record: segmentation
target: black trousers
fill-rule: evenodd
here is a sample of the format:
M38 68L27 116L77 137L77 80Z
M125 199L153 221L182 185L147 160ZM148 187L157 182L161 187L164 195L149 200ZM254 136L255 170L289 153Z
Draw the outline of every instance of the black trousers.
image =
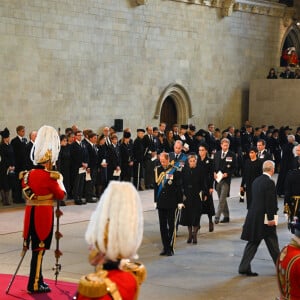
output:
M30 270L29 279L27 287L27 290L32 291L37 291L39 287L43 282L42 267L43 258L45 251L46 250L35 250L37 251L32 251L32 256L30 266Z
M161 237L162 242L164 251L173 251L174 235L176 234L175 229L175 214L176 208L171 208L173 209L158 209L159 221Z
M261 240L257 241L249 241L246 246L244 252L239 268L239 272L243 273L244 272L248 272L252 271L251 268L251 262L253 259L261 242ZM275 229L274 231L264 238L264 240L267 246L269 252L275 265L280 252L279 248L278 239Z
M81 173L83 174L76 174L76 176L73 185L73 189L72 193L75 201L77 201L81 200L83 193L85 178L85 173Z

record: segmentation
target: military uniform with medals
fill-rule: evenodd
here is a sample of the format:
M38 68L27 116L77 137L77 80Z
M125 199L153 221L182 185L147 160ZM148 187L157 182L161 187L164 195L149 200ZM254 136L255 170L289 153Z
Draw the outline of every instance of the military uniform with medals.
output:
M175 231L175 213L179 203L182 203L182 184L181 173L180 168L170 165L165 169L161 165L156 167L154 171L155 175L154 198L157 206L159 218L161 238L162 239L163 249L161 255L166 255L170 256L173 255L173 246Z

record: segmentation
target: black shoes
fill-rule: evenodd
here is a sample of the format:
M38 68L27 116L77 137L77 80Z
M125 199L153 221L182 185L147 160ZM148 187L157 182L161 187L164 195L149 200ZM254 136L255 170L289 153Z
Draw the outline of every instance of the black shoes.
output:
M239 272L239 274L251 277L255 277L259 275L258 273L250 271L245 271L247 272Z
M28 288L28 293L32 294L43 293L47 293L51 292L51 290L47 284L43 282L44 283L42 283L39 285L37 290L35 290L32 288L33 289Z
M222 223L229 223L230 221L229 217L225 217L219 222Z
M95 197L93 197L89 199L88 198L86 202L89 203L96 203L98 199Z
M163 250L160 254L160 256L173 256L174 254L173 250L167 250L169 251Z
M209 222L209 232L213 232L214 230L214 226L213 222Z
M217 217L215 217L214 222L215 224L219 224L219 218Z

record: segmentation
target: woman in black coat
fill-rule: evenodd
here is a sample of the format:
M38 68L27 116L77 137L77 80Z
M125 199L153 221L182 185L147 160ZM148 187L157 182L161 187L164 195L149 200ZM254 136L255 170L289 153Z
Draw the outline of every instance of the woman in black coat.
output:
M121 171L120 180L122 181L126 181L130 182L133 175L133 157L132 148L133 146L131 142L130 144L130 139L131 135L130 132L124 132L122 141L120 144L120 153L121 167Z
M240 188L240 190L241 196L246 191L247 208L248 210L252 201L252 184L255 179L256 178L262 174L262 165L263 161L257 158L257 150L255 147L251 147L249 153L249 159L246 160Z
M213 160L208 157L208 146L207 144L203 144L199 146L199 150L198 167L200 168L200 172L204 175L204 187L203 189L205 193L205 197L203 197L202 202L202 207L201 216L202 214L206 214L208 215L209 223L209 232L212 232L214 229L214 225L212 221L212 217L215 215L215 211L212 194L213 196L214 171Z
M188 227L188 234L189 232L187 243L193 242L195 245L197 242L197 234L200 227L200 219L202 204L200 193L204 190L204 174L197 165L197 155L189 155L187 165L183 168L182 173L183 188L184 200L184 207L180 224Z
M13 148L10 143L9 131L6 127L4 130L0 132L1 137L2 137L0 145L0 189L3 205L10 205L9 200L9 192L12 187L16 177L15 171L14 154Z

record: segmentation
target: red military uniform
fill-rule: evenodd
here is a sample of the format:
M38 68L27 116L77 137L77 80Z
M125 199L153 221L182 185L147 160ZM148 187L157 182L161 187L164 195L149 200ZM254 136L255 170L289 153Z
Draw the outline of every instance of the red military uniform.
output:
M108 262L103 264L101 269L95 273L89 274L84 276L80 279L77 296L75 299L80 300L105 300L114 299L131 300L138 299L139 289L140 286L144 281L146 277L146 270L143 264L128 261L123 265L122 269L119 269L119 262Z
M290 244L283 248L279 256L277 264L277 275L279 287L281 295L280 300L300 300L300 245L297 241L293 239Z
M29 280L27 288L28 292L47 292L48 286L43 282L42 269L42 261L45 250L50 248L53 232L53 222L54 218L53 203L53 199L61 200L64 198L65 192L63 188L58 181L61 175L57 172L47 170L40 164L36 169L32 169L31 171L22 173L22 186L26 201L23 236L24 238L24 247L29 248L29 244L31 243L32 255Z
M50 249L51 239L45 243L51 233L53 228L53 199L62 200L64 197L65 193L57 181L59 177L59 173L45 170L42 166L41 168L31 170L23 176L22 185L23 188L29 187L34 195L31 200L26 198L26 204L23 236L26 241L31 237L32 246L32 250L38 249ZM29 228L32 221L36 235L32 236L33 232L32 233L33 228Z
M118 270L109 270L106 278L108 278L111 282L115 283L117 290L118 291L120 295L122 300L132 300L137 299L138 287L137 281L133 275L129 272ZM109 300L114 299L113 295L112 295L108 292L106 287L106 292L105 294L98 297L92 297L96 295L82 295L79 290L77 300Z

